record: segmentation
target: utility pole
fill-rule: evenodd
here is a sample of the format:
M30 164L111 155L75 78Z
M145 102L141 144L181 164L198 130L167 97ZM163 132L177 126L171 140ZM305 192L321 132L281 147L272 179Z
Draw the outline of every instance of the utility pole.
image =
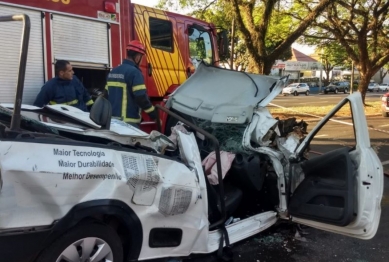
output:
M354 93L353 92L353 88L354 76L354 61L352 61L352 69L350 81L351 81L350 86L350 94Z
M234 61L234 46L235 30L235 17L232 21L231 36L231 47L230 64L230 70L234 70L234 65L233 67Z

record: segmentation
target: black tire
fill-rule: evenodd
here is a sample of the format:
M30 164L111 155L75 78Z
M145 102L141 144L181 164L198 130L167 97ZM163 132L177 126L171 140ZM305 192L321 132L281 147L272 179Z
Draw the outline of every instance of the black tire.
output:
M382 111L382 116L385 117L389 117L389 113L388 112Z
M344 94L347 94L348 90L346 87L344 90Z
M108 226L102 225L101 224L87 223L75 227L57 239L50 245L46 248L44 252L39 256L36 262L47 262L56 261L63 252L74 243L85 238L92 237L100 239L104 241L111 249L113 257L113 262L123 262L123 250L122 243L120 239L115 230Z
M296 91L295 90L293 94L295 95L293 96L298 96L298 92Z
M307 97L309 95L309 91L306 91L305 94Z
M328 91L324 91L324 94L328 94Z
M334 93L337 94L338 94L338 89L335 89Z

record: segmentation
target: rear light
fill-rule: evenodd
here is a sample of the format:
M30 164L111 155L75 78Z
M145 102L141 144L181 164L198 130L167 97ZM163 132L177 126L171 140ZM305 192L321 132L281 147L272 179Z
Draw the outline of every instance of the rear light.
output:
M105 1L104 4L104 8L105 12L110 13L116 13L116 8L115 3L107 1Z

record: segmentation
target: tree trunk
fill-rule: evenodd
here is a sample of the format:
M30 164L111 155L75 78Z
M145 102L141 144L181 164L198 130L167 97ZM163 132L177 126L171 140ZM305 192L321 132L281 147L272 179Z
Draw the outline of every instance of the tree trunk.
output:
M370 72L364 72L360 71L360 81L358 87L358 91L361 92L362 99L364 106L365 104L365 99L368 86L372 77L372 73ZM358 69L360 69L359 67Z

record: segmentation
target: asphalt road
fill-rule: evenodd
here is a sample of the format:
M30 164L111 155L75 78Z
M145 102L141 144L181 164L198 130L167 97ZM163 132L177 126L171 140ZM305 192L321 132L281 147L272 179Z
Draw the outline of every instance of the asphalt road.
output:
M281 222L268 230L233 245L234 261L239 262L261 262L270 261L281 262L285 261L292 262L322 262L333 261L374 262L389 261L389 220L389 177L384 177L384 196L381 204L382 210L381 220L377 234L372 240L361 240L309 228L304 228L305 234L303 239L295 239L296 227L288 222ZM368 116L368 122L371 145L375 150L384 166L384 170L389 174L389 119L381 116ZM345 123L352 121L349 119L342 119L341 122L329 122L321 137L322 141L318 147L318 151L325 151L334 148L337 144L348 143L344 138L353 135L353 129ZM335 104L347 95L342 94L330 95L317 95L290 97L278 96L272 103L286 107L310 104L316 106L331 104ZM218 260L214 254L194 256L183 260L187 262L213 262ZM381 93L367 94L367 101L378 101ZM320 119L310 118L308 130L312 129Z

